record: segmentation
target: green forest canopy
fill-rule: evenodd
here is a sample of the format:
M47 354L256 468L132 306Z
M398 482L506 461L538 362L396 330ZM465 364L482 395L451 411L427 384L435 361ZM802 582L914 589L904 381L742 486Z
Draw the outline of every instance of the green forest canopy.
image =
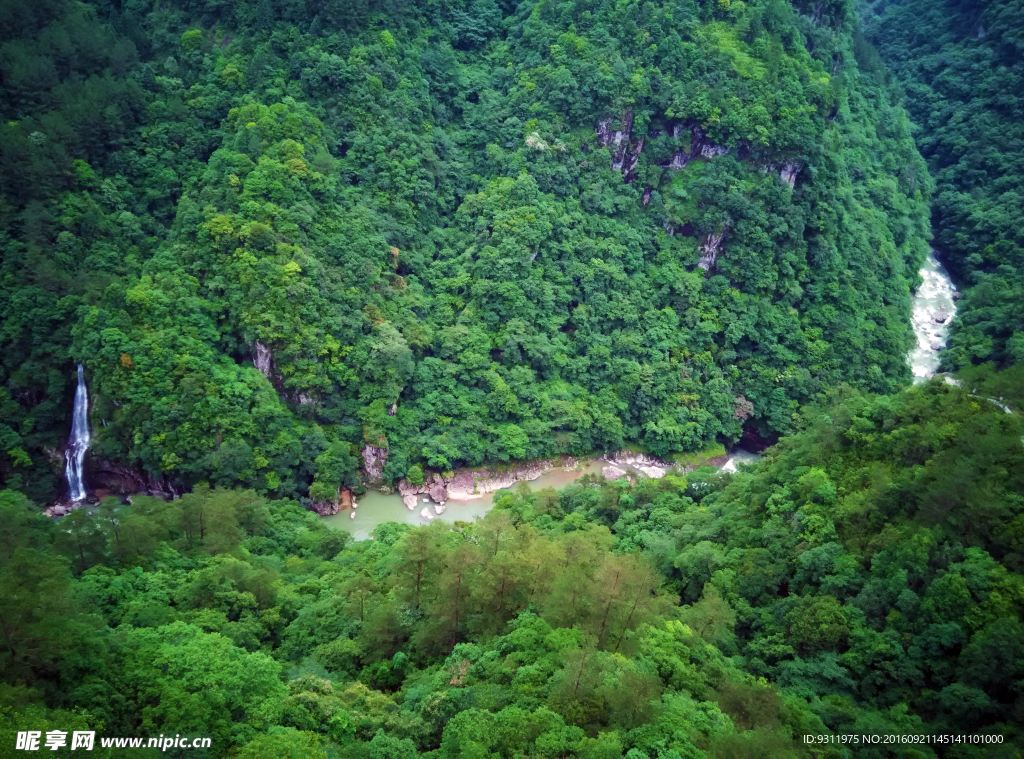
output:
M1024 319L1018 306L1024 299L1024 38L1020 35L1024 5L1018 0L986 0L982 2L954 2L950 0L917 0L908 4L879 1L862 3L866 34L905 89L907 106L916 127L917 144L936 182L931 213L939 252L964 287L949 351L944 355L948 369L990 361L1005 365L1024 362Z
M1016 19L1013 2L864 4L866 42L849 1L507 2L94 2L0 0L0 325L0 744L13 746L17 730L96 730L99 735L211 737L213 755L247 759L514 756L652 759L802 755L805 735L977 736L980 744L914 745L913 756L1018 756L1024 748L1024 439L1022 375L1019 359L1020 232L1014 214ZM384 476L632 446L663 456L737 440L744 430L781 440L754 469L731 475L707 469L634 483L586 477L560 491L506 493L487 517L472 524L380 525L366 542L330 528L302 506L355 484L364 445L387 450ZM139 469L188 491L178 500L109 498L53 523L38 508L58 494L76 362L89 377L94 463ZM965 286L948 360L962 386L936 380L908 389L909 297L929 240L929 206L942 254ZM815 756L848 756L842 746L822 745Z
M353 483L364 445L387 449L383 479L393 481L417 464L434 470L634 446L662 456L738 440L744 426L768 438L791 431L798 407L843 381L872 392L891 393L908 382L909 294L927 247L929 180L897 93L853 38L854 19L849 2L589 2L356 3L5 2L0 7L0 176L0 302L4 349L0 363L0 473L7 484L42 502L58 495L75 362L84 363L92 397L93 461L129 465L186 488L202 482L280 497L318 497Z
M172 502L138 495L129 506L109 497L93 513L76 510L55 526L18 492L0 491L0 518L6 526L0 545L0 672L0 741L13 743L16 729L89 728L105 736L175 734L212 737L212 756L269 757L557 756L564 757L781 757L807 754L804 735L970 735L982 743L906 746L918 757L1019 756L1024 675L1024 421L983 398L936 380L892 396L872 396L847 388L834 392L829 406L804 412L798 433L784 439L752 470L729 476L710 469L631 484L587 476L564 489L503 495L490 515L472 524L380 525L370 540L355 542L291 500L268 501L252 491L200 488ZM814 756L848 756L845 747L825 744ZM885 746L858 749L857 756L896 756Z

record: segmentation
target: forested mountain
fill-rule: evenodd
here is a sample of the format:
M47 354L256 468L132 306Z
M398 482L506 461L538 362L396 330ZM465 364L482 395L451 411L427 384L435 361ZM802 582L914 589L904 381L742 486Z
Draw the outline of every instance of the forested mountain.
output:
M798 407L841 381L875 392L892 392L907 381L909 291L926 248L929 182L895 88L855 36L850 2L495 2L402 4L389 2L5 2L0 11L2 225L0 471L6 483L43 502L58 495L76 361L84 364L92 396L93 460L135 468L175 485L245 486L272 496L327 497L354 480L365 445L384 451L383 480L392 481L417 464L436 470L633 445L661 456L737 440L744 426L768 438L791 430Z
M100 736L210 738L209 749L132 750L129 755L312 759L792 757L1019 757L1024 750L1024 376L1020 314L1020 2L865 2L863 29L850 0L424 0L96 0L0 1L0 755L22 755L15 736L89 730ZM504 492L485 519L414 527L386 522L360 542L310 512L319 503L462 467L626 449L693 464L745 436L771 446L762 461L737 473L678 466L659 479L587 475L561 490ZM909 387L910 295L933 233L964 288L947 365L957 373ZM40 509L60 497L78 363L88 388L90 501L56 521ZM135 482L130 500L95 489L103 476Z
M805 412L799 433L781 441L753 471L724 476L711 469L637 483L586 478L563 489L505 495L483 521L413 528L392 523L378 527L372 540L355 542L291 501L267 501L251 491L199 489L172 502L137 495L130 506L108 497L91 517L77 510L56 526L13 490L0 492L0 618L6 621L0 657L8 684L0 686L0 741L13 746L15 730L98 729L101 736L174 734L212 737L212 756L273 757L553 756L659 758L693 757L850 756L850 748L833 742L808 747L803 736L895 735L899 746L853 746L856 756L1020 756L1024 671L1024 453L1021 416L936 379L894 396L866 396L849 389L834 393L829 407Z
M928 0L900 3L879 0L862 4L866 34L906 91L906 104L918 129L917 142L937 184L933 202L933 228L943 260L962 281L964 289L946 362L951 369L991 360L1003 365L1024 362L1024 318L1018 305L1024 300L1024 41L1021 22L1024 6L1019 0L984 0L980 2Z

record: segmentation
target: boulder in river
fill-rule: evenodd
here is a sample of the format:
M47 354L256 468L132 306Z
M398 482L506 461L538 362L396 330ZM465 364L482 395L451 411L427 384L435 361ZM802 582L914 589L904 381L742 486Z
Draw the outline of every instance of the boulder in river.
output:
M608 480L617 480L627 475L626 471L614 465L604 466L602 470L602 476Z
M441 479L437 476L431 483L428 493L430 497L435 503L444 504L448 499L448 494L447 489Z
M658 479L664 476L666 472L665 468L654 466L635 466L636 471L648 477L654 479Z

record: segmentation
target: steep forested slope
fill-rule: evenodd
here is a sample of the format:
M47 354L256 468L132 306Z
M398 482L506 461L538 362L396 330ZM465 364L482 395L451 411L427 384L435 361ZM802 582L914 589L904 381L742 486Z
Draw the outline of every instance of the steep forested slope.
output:
M728 475L709 469L631 484L588 476L560 491L506 493L486 518L473 524L380 525L372 539L355 543L292 501L267 501L251 491L199 489L171 502L138 495L129 506L109 497L90 516L78 509L55 526L19 493L0 490L0 619L0 739L14 745L15 730L96 729L100 735L212 737L211 756L270 757L519 757L850 757L841 735L895 736L899 745L853 746L856 756L1019 756L1024 664L1024 427L1020 416L938 379L894 396L866 396L847 388L834 394L830 407L805 412L801 432L783 440L750 472ZM1001 378L974 376L979 388L995 388Z
M1024 85L1024 5L1018 0L987 0L983 2L952 2L948 0L927 0L903 4L884 1L864 3L865 32L906 90L908 107L918 128L918 145L937 181L933 209L933 227L943 259L964 283L964 297L960 304L946 364L953 369L990 360L1004 365L1024 361L1024 323L1019 306L1024 298Z
M789 431L796 407L841 380L888 393L907 379L909 289L925 247L926 173L892 89L853 46L850 3L727 2L390 4L328 3L89 4L58 1L27 6L10 0L2 9L4 254L0 308L3 318L2 475L40 500L54 496L75 360L83 362L92 388L96 459L126 463L187 486L202 481L278 494L329 496L354 475L364 445L387 449L386 480L418 463L438 469L636 444L661 455L737 439L745 422L768 434Z

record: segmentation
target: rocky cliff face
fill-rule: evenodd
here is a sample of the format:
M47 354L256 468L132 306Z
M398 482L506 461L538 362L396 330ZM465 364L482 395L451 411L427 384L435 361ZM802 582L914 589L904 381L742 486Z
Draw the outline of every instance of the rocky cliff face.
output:
M704 240L701 245L701 255L698 266L708 273L715 266L720 249L728 230L726 227L718 234L709 234Z
M631 109L626 109L619 118L617 130L612 128L614 121L610 116L599 121L595 129L598 143L601 147L610 147L612 151L612 164L611 168L621 172L626 183L632 181L634 172L645 144L645 136L635 138L633 134L634 116ZM676 150L671 160L662 167L677 170L684 168L689 162L698 158L709 160L730 152L730 148L713 142L698 125L688 122L674 122L667 133L675 140L683 139L689 133L690 141L689 148ZM663 133L659 128L650 132L651 138L660 138Z
M272 349L264 343L257 340L253 345L252 361L254 365L271 383L283 398L299 405L308 405L318 403L318 398L316 394L311 394L301 391L288 391L284 389L284 383L282 375L275 370Z
M695 159L708 161L730 153L732 148L713 142L697 123L686 121L675 121L666 126L650 129L647 136L654 142L669 138L683 145L673 151L671 160L657 165L672 171L682 170ZM601 118L595 129L598 145L612 149L612 168L621 172L626 183L631 181L645 143L643 135L638 140L633 136L634 118L632 110L626 109L619 118L617 126L614 117ZM699 267L709 272L714 268L728 230L724 228L720 234L709 235L702 241ZM793 189L803 166L797 162L768 163L764 169L770 173L778 173L781 180ZM647 185L642 194L642 206L650 204L654 187ZM740 145L736 156L743 160L751 154L749 146ZM663 225L670 236L682 230L667 221ZM688 136L689 144L684 143Z
M172 481L164 477L157 477L145 471L94 457L89 458L89 481L97 492L106 492L110 494L125 495L143 494L168 499L181 494L181 488Z
M780 170L780 178L792 189L794 188L797 176L800 172L802 167L798 164L794 163L785 163Z
M619 120L619 129L612 130L612 117L600 120L595 130L598 136L598 144L603 147L612 147L612 168L623 173L625 181L630 182L644 144L643 135L633 144L632 139L634 116L631 109L626 109L622 114Z
M366 483L379 483L383 481L383 470L388 458L388 452L386 448L377 447L366 444L362 451L363 463L363 478Z
M677 149L668 163L658 165L673 170L679 170L685 168L690 162L699 158L710 160L718 156L730 153L730 148L713 142L699 126L690 122L674 122L669 132L673 140L681 140L689 135L689 147ZM658 131L651 133L660 136L662 132Z
M253 346L253 354L252 359L254 366L272 382L276 384L276 378L273 371L273 359L271 349L265 344L257 340Z
M143 470L110 461L94 456L89 456L86 461L89 488L85 500L77 502L60 500L46 508L43 512L47 517L61 517L76 509L94 504L108 496L130 497L136 495L146 495L170 500L184 493L181 487L168 478L155 476Z

